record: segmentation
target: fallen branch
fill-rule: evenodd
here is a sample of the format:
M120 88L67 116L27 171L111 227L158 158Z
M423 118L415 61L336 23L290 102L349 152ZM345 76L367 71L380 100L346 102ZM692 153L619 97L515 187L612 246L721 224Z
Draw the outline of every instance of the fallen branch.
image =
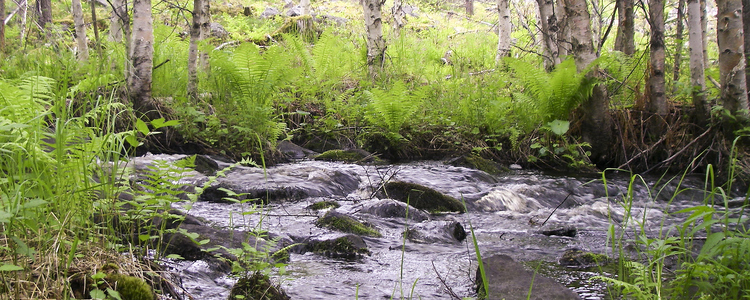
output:
M463 297L459 297L454 291L453 293L452 289L447 285L446 281L445 281L437 270L434 264L434 261L432 261L433 270L434 270L438 278L441 282L445 288L448 293L451 297L453 299L461 300L462 298Z

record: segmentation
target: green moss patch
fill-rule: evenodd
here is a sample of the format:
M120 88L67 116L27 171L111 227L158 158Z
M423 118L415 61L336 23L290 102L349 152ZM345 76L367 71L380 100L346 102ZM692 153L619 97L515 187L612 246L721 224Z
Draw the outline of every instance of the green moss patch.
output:
M251 275L241 277L233 287L228 298L229 300L240 299L252 299L275 300L282 300L291 299L280 288L272 284L269 277L259 272L256 272Z
M365 151L361 150L328 150L319 155L315 157L316 160L331 161L354 162L358 162L365 161L370 158L370 154Z
M316 221L317 226L328 228L342 232L375 237L379 237L382 235L376 229L366 225L359 221L349 216L334 211L330 211L321 218Z
M322 210L330 208L337 208L341 205L334 201L319 201L307 207L308 209L317 210Z
M315 253L322 254L326 256L337 258L347 258L352 259L360 257L365 254L369 255L370 253L364 242L360 237L353 235L347 235L333 240L316 241L310 245L310 250Z
M461 202L454 198L443 194L430 188L418 184L403 182L388 182L383 187L378 194L381 198L385 197L408 203L413 207L431 212L465 212L465 208Z
M132 276L120 274L110 274L105 279L110 286L114 286L122 299L137 300L150 300L155 299L154 293L153 291L146 281L140 278Z

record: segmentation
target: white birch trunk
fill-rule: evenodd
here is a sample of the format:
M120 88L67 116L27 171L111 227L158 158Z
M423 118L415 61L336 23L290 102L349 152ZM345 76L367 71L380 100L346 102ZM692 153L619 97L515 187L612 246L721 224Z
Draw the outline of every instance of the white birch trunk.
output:
M384 55L386 48L386 44L382 34L381 1L379 0L360 0L363 7L366 30L367 52L367 62L369 75L372 80L378 78L383 66L384 60Z
M664 25L664 0L649 0L649 18L651 22L650 55L650 70L648 82L649 87L648 92L649 101L648 108L653 113L661 115L665 115L669 112L666 104L665 81L665 62Z
M544 45L545 61L544 59L545 69L550 70L555 66L561 62L557 43L559 27L557 17L555 13L554 4L552 0L537 0L542 28L541 32Z
M113 6L111 15L110 16L110 23L109 40L115 42L121 42L123 38L123 27L124 20L128 19L125 15L125 5L124 0L111 0L112 6Z
M154 40L151 7L151 0L133 0L133 25L132 40L130 50L130 58L132 67L128 79L128 91L135 110L143 114L149 115L153 115L155 107L152 102L151 98Z
M742 8L740 0L717 0L717 7L718 11L717 22L717 38L719 50L719 60L721 95L721 99L723 106L735 115L740 110L748 110L748 101L746 91L744 53L743 46L744 42L742 18L741 17Z
M703 57L703 39L701 21L701 15L700 0L688 0L688 26L690 61L690 68L692 91L692 97L695 108L696 120L705 120L709 117L706 105L705 88L706 90L704 73L705 67Z
M71 4L71 8L72 14L74 20L77 48L77 56L78 60L83 61L87 61L89 57L88 48L88 42L86 34L85 21L84 23L83 14L81 0L72 0Z
M504 57L510 56L511 49L511 20L510 15L509 0L497 0L497 6L499 18L498 29L498 42L496 58L496 62L500 62L501 58Z

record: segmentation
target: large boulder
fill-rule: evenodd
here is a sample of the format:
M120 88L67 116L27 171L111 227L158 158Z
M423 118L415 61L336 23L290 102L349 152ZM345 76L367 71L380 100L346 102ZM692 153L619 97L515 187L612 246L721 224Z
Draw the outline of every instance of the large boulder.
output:
M483 263L489 290L485 299L525 300L527 299L536 300L546 300L550 299L563 300L579 300L580 298L577 294L563 285L551 279L527 270L523 265L515 261L510 257L506 255L495 255L483 259ZM481 296L484 292L480 270L478 268L476 273L478 292ZM528 297L530 286L532 294Z
M291 250L296 253L303 254L307 252L312 252L332 258L354 259L358 259L365 255L369 255L370 251L368 250L366 242L359 235L348 234L340 236L312 238L308 238L297 242L298 245Z
M443 194L433 189L418 184L405 182L393 181L395 182L387 182L377 193L379 198L388 198L407 203L412 206L419 209L425 210L432 213L447 212L465 212L465 208L461 202L454 198Z
M260 16L264 19L271 18L275 16L280 15L281 13L277 8L273 7L267 7L264 11Z

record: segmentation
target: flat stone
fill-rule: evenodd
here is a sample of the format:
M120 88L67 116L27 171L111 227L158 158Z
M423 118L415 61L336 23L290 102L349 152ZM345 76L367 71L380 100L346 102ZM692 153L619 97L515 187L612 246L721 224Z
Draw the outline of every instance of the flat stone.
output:
M547 300L551 299L560 300L579 300L580 298L577 294L563 285L551 279L527 270L523 265L515 261L510 257L506 255L496 255L482 259L486 277L489 283L489 292L486 299L524 300L528 299L535 300ZM476 275L478 290L483 289L481 273L478 268ZM530 297L526 298L529 292L529 287L532 287Z

